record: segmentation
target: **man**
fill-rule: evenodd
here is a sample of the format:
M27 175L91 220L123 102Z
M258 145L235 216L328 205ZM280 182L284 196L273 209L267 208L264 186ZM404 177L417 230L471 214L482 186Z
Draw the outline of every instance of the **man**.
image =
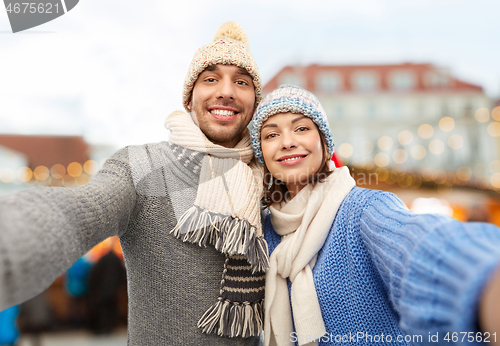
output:
M213 42L197 51L190 66L184 85L183 102L188 113L176 111L167 118L166 125L169 130L169 141L125 148L116 153L89 184L76 188L33 188L0 199L0 310L29 298L45 288L74 262L96 244L110 236L117 235L122 245L127 272L129 302L128 345L257 345L263 321L264 270L268 267L267 246L263 239L260 221L261 170L253 159L250 138L246 127L261 96L261 81L257 67L249 50L247 37L240 25L231 21L221 26L215 34Z

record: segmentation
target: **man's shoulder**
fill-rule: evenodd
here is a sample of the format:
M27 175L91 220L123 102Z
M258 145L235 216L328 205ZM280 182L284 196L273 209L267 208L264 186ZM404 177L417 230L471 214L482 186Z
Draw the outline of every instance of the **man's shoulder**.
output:
M170 149L168 141L162 141L164 142L149 143L138 145L129 145L121 148L114 153L109 159L121 161L126 162L132 164L133 162L150 161L152 158L165 157L165 155Z

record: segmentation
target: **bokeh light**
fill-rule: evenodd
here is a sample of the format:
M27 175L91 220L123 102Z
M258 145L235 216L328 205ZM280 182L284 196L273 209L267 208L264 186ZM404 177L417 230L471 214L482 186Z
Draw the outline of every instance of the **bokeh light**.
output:
M425 167L424 169L423 167L421 174L423 178L425 181L429 181L433 180L435 172L435 171L433 168L429 167Z
M483 123L488 121L490 118L490 113L488 108L483 107L476 110L476 111L474 115L476 120Z
M426 154L426 150L425 147L419 144L420 145L414 145L411 149L410 153L413 158L417 160L420 160L424 158Z
M400 144L404 145L408 145L412 142L414 137L412 133L411 132L407 130L402 130L398 135L398 140Z
M444 143L440 140L438 139L434 139L436 140L432 140L429 144L429 151L432 153L437 155L442 153L444 151L445 147Z
M471 179L472 175L472 170L470 167L466 166L461 166L463 167L458 168L456 172L456 174L457 178L465 182Z
M75 178L81 175L83 170L82 166L80 163L76 162L73 162L68 165L68 170L67 168L68 173L71 177L75 177Z
M65 187L73 187L77 185L77 180L76 178L72 176L69 173L65 175L62 180L62 185Z
M381 150L387 151L391 149L393 145L393 140L388 136L382 136L378 141L378 145Z
M490 182L492 186L496 188L500 188L500 173L494 173L490 178Z
M342 143L339 147L339 153L342 157L349 158L353 153L353 148L351 144L347 143Z
M389 177L389 171L387 169L381 168L377 168L375 171L375 172L377 175L379 181L386 181Z
M447 132L451 131L453 130L455 126L455 122L453 118L449 117L443 117L439 122L439 127L442 131Z
M488 134L493 137L499 137L500 135L500 123L496 122L493 122L488 125L487 130Z
M494 174L496 173L500 173L500 160L492 160L489 165L489 169L490 173Z
M28 182L29 181L33 178L33 174L32 170L28 167L22 167L17 170L17 176L18 180L24 183Z
M58 179L53 177L51 177L49 183L49 185L55 187L59 187L63 186L63 181L62 179Z
M15 180L16 176L16 175L15 171L10 168L2 168L4 169L0 169L0 180L5 183L11 183Z
M491 113L492 118L497 121L500 121L500 106L498 106L494 108Z
M50 171L51 176L56 179L62 179L66 173L66 167L60 164L56 164L54 165L53 165Z
M433 175L434 181L434 182L438 184L442 184L446 182L447 180L447 174L445 171L441 170L436 170L434 176Z
M422 124L418 129L418 134L421 138L426 139L427 139L433 136L434 130L432 126L428 124Z
M448 140L448 145L453 149L459 149L463 147L463 141L464 143L462 136L461 136L457 134L450 136Z
M375 156L374 160L375 164L380 167L385 167L389 164L390 160L389 156L385 153L379 153Z
M374 148L374 145L369 141L364 141L360 143L360 148L359 148L361 156L362 155L369 155L373 152Z
M85 173L87 173L89 175L94 175L98 170L98 164L96 161L92 160L89 160L85 162L83 166Z
M91 179L89 175L84 173L77 177L77 181L76 182L79 186L87 184Z
M400 164L404 163L408 159L408 155L406 151L402 149L398 149L394 151L392 155L393 161L398 164ZM410 184L407 185L411 185L411 182Z
M48 178L50 174L49 169L45 166L42 165L35 168L34 173L35 179L39 181L44 181Z

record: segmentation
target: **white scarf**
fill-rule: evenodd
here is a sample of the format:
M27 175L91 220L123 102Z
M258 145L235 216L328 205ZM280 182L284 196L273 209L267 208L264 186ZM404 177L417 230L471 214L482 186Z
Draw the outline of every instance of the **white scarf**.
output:
M171 233L178 238L202 246L213 244L217 250L226 255L225 268L221 268L222 278L219 296L215 302L198 321L198 326L204 332L233 337L241 336L246 337L259 335L263 326L264 271L268 268L268 248L263 236L260 215L260 203L263 187L263 170L253 157L250 135L246 129L241 140L234 148L226 148L211 142L194 122L190 114L178 110L167 117L165 124L170 131L169 141L177 146L175 154L181 164L199 174L196 199L193 206L179 216L177 224ZM204 154L200 165L189 165L188 160L200 153ZM192 154L186 154L187 149L192 150Z
M260 200L262 196L263 184L263 170L253 157L253 153L249 131L245 129L241 141L233 148L228 148L212 143L194 122L190 114L177 110L167 117L165 124L170 131L169 136L169 141L177 145L199 152L208 154L202 160L197 194L194 207L179 218L178 225L173 233L184 241L198 243L201 247L212 239L217 250L229 255L243 255L247 257L254 270L263 271L268 268L267 245L264 241L260 217ZM221 229L217 230L206 226L215 225L219 216L226 219L227 231Z
M322 183L308 184L290 201L281 205L275 204L270 207L272 224L276 232L282 236L281 242L273 252L270 258L270 267L266 275L265 300L265 345L294 345L290 338L293 331L292 316L286 278L292 282L291 299L295 329L300 346L307 344L317 345L317 339L321 338L326 332L313 279L312 270L316 262L317 253L323 246L339 207L345 197L355 185L354 179L350 175L347 167L335 168L331 162L330 167L335 171Z

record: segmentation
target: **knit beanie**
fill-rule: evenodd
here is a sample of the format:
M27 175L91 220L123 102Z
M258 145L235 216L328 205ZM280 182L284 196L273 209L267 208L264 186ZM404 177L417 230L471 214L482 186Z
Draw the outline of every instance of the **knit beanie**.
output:
M327 146L328 155L331 157L334 151L334 142L327 119L326 113L318 100L313 94L306 90L297 86L286 84L280 86L265 97L256 110L253 117L251 133L252 145L255 156L262 165L264 162L261 145L261 129L264 122L270 117L276 114L289 112L298 114L302 114L310 118L324 135Z
M211 43L198 49L194 56L185 79L183 90L183 104L188 113L190 110L186 107L190 101L191 93L194 85L200 73L204 71L209 66L217 64L234 65L246 69L253 80L255 91L255 106L259 103L261 99L262 87L260 73L253 57L249 50L249 42L248 37L241 25L233 21L222 24L217 30Z

